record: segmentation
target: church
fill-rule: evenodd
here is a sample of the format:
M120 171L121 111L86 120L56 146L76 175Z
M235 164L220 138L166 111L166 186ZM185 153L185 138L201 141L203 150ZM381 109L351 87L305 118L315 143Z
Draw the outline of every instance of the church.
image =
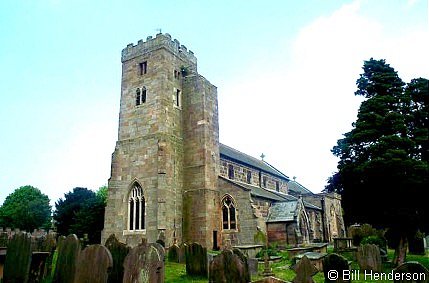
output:
M154 38L150 36L145 41L141 40L135 45L130 44L122 50L122 74L118 137L112 157L111 174L108 184L108 196L102 242L111 234L115 234L119 240L134 247L145 238L149 242L161 241L168 247L175 243L197 242L210 249L218 249L226 245L254 245L254 236L259 229L266 233L269 242L282 246L293 246L315 242L326 242L345 235L340 196L334 193L315 194L262 159L255 158L219 142L219 132L217 88L197 72L197 60L194 53L168 34L159 33Z

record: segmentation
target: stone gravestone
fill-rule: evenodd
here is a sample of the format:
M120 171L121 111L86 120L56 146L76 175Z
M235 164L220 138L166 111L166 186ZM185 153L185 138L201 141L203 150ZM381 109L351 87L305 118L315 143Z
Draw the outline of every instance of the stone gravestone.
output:
M238 256L243 263L244 263L245 271L246 281L247 279L250 283L250 276L248 260L246 256L242 252L240 249L234 248L233 251L234 254Z
M57 260L53 278L52 283L73 283L75 278L76 266L80 251L80 243L76 235L72 234L63 239L59 240Z
M108 270L113 266L113 260L111 254L107 248L99 244L95 244L86 247L79 255L79 259L76 268L76 273L74 283L84 283L88 282L95 283L106 283L108 279Z
M179 253L181 252L180 248L177 244L173 244L168 250L168 261L173 262L179 263Z
M209 273L209 282L216 283L236 283L234 282L243 283L250 282L250 275L248 271L247 262L242 259L243 254L234 253L232 250L224 249L220 255L215 256L212 262L210 262Z
M360 270L371 270L375 272L381 272L382 270L382 262L381 257L380 250L377 245L371 244L364 244L366 245L359 246L356 255L356 257Z
M51 254L48 252L44 252L38 251L32 253L31 263L30 267L29 278L29 282L34 283L38 282L42 282L43 279L46 275L45 270L47 263L48 258Z
M186 263L186 252L187 244L184 243L179 246L180 250L179 248L179 254L178 254L179 256L178 261L179 259L179 263Z
M186 271L188 275L194 275L207 277L207 271L208 273L207 264L207 249L201 246L201 245L197 243L193 243L187 246L186 247L185 255L186 261Z
M314 283L314 281L312 277L318 272L318 269L311 263L310 259L306 256L304 255L299 261L292 269L295 271L296 275L292 281L294 283Z
M119 242L119 241L113 233L106 241L105 246L110 252L112 256L113 262L113 266L109 274L108 281L109 283L122 282L123 279L124 269L123 265L125 257L126 257L130 250L130 247L123 243Z
M410 282L423 283L429 283L429 271L423 265L418 262L416 262L410 261L412 262L407 262L402 264L395 269L394 270L395 278L394 276L395 279L398 273L399 273L403 279L395 280L393 281L396 283ZM406 277L409 276L409 278Z
M24 283L28 282L29 276L30 266L32 253L31 252L31 240L30 236L26 233L16 233L10 241L8 245L3 273L3 283Z
M249 258L247 259L249 270L250 275L254 275L258 274L258 266L259 264L258 259L254 258Z
M44 277L50 274L51 274L53 256L57 245L56 238L56 234L54 233L49 233L46 237L46 239L42 246L42 252L49 252L49 256L46 259L45 267L44 272Z
M164 254L162 251L162 247L158 244L148 244L142 243L132 249L125 258L124 263L124 272L123 283L164 283Z
M336 283L345 282L350 282L350 280L343 280L342 273L343 275L343 270L350 270L349 265L347 259L340 255L334 253L326 256L323 261L323 267L325 282L338 282ZM332 280L333 273L338 275L336 280Z
M152 243L148 245L150 246L157 249L159 257L162 263L163 264L158 264L160 265L156 267L156 272L158 277L161 278L162 278L162 282L164 282L165 276L165 249L160 243L156 242L157 243Z
M46 236L44 235L33 235L31 236L32 244L31 248L33 252L36 251L42 251L43 245L46 239Z

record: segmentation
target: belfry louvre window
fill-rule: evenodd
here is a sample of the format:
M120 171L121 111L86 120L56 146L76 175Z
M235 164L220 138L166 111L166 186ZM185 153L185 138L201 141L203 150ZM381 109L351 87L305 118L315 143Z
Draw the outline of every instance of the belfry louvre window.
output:
M178 88L176 91L175 98L175 104L177 107L181 107L181 92Z
M137 88L136 93L136 106L143 104L146 102L147 92L146 87L143 87L140 91L140 88Z
M224 230L235 230L237 226L236 212L236 208L232 198L228 195L227 195L223 198L222 203L222 216L223 224L222 226Z
M137 88L136 93L136 106L140 105L141 103L141 93L140 88Z
M139 75L142 75L147 73L147 63L146 61L144 62L139 63Z
M141 230L145 229L145 199L143 194L143 190L139 184L135 184L130 192L128 203L128 230Z
M146 94L147 90L146 92L146 87L143 87L142 90L141 102L142 104L146 102Z

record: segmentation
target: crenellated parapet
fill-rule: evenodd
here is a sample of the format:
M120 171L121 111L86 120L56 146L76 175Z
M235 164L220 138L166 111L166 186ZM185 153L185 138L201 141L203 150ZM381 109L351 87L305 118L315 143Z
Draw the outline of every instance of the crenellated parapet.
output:
M167 33L163 34L159 32L154 39L151 35L147 37L146 41L139 40L136 46L132 43L128 44L127 47L122 50L122 56L121 61L124 62L148 52L158 49L163 48L167 49L180 58L185 61L191 64L196 65L197 63L197 59L194 54L191 50L187 50L186 46L180 44L180 42L176 39L172 40L171 35Z

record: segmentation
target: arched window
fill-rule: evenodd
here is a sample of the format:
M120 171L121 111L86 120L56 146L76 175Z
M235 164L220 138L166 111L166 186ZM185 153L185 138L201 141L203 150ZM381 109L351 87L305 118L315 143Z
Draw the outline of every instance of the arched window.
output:
M133 187L130 193L128 201L128 230L141 230L145 229L145 201L143 193L143 190L137 182Z
M140 88L137 88L136 93L136 106L140 105L141 103L141 93Z
M235 230L237 226L236 212L236 208L232 198L228 195L227 195L223 198L222 203L222 209L223 229L226 230Z

